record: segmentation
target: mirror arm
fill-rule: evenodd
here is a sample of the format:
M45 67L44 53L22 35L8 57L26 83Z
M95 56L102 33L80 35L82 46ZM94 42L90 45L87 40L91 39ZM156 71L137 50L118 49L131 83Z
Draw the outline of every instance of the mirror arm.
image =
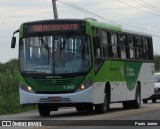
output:
M17 30L13 33L13 38L15 34L19 32L19 29Z

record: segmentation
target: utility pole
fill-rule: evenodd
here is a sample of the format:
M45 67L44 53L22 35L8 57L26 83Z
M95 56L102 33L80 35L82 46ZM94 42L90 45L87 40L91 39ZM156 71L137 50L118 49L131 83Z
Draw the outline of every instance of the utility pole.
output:
M52 0L52 4L53 8L54 19L58 19L58 16L56 3L57 0Z

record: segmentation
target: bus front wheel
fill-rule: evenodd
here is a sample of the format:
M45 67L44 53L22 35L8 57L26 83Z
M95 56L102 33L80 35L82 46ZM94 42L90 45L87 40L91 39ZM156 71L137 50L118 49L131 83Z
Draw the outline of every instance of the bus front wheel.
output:
M143 99L143 103L145 104L149 101L147 99Z
M132 101L123 101L122 104L124 109L131 109L132 107Z
M40 116L49 116L50 115L50 111L51 111L49 106L45 104L38 104L38 109Z
M79 112L83 112L84 111L84 107L82 106L76 106L76 110Z

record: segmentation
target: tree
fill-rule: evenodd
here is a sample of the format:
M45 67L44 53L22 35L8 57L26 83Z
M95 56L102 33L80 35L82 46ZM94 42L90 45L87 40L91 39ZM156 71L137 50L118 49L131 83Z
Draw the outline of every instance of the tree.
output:
M159 72L160 70L160 55L157 54L157 52L154 56L155 69L155 72Z

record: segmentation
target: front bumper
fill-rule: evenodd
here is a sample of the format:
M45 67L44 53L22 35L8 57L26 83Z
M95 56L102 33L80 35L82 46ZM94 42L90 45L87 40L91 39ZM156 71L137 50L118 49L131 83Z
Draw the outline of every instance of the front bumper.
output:
M94 92L94 87L91 87L83 91L74 93L62 94L39 94L27 92L20 88L19 87L20 95L20 104L27 105L32 104L47 103L64 104L66 103L71 104L86 103L90 103L95 104L100 103L102 102L96 99L97 98L96 94L92 93Z

